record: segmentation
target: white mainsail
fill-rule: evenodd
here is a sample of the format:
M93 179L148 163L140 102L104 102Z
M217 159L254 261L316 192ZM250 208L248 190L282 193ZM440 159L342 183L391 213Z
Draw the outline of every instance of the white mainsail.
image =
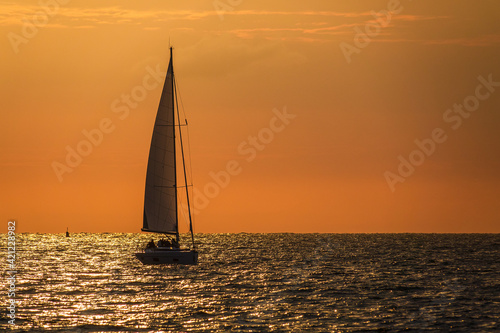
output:
M143 231L178 234L177 217L177 204L175 138L173 79L173 74L172 53L162 93L154 126L147 169L144 208Z

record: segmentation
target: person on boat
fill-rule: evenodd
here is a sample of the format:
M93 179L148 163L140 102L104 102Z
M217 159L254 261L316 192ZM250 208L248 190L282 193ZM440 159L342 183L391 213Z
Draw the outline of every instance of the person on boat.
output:
M162 239L158 242L158 247L167 247L167 248L171 246L170 242L168 240Z
M146 248L155 248L156 246L153 239L151 239L151 241L147 244Z
M176 239L172 239L172 247L176 249L179 249L180 247L180 246Z

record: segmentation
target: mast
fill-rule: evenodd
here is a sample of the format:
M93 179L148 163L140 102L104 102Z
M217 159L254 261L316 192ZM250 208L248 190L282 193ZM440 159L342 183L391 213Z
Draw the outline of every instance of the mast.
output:
M184 177L186 194L188 209L189 220L189 224L192 242L193 249L195 249L194 236L193 228L192 223L192 219L190 205L189 193L188 189L187 176L185 158L184 153L182 136L182 132L180 128L181 124L180 123L180 117L177 99L176 90L175 78L173 76L173 88L176 102L177 110L177 115L179 130L179 135L181 152L183 168ZM174 115L175 113L175 108L174 110Z
M172 48L170 45L170 60L171 64L172 86L172 101L171 99L173 113L172 111L173 140L173 149L174 163L173 163L175 179L174 181L175 197L175 205L177 205L177 176L176 155L175 132L175 100L176 100L174 84L173 58ZM179 243L179 238L178 215L178 209L176 209L175 223L176 223L175 227L176 231L176 242ZM182 140L181 143L182 145Z

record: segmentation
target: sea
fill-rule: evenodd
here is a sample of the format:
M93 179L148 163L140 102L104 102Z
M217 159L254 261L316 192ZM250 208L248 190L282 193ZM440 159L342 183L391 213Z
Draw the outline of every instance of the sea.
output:
M200 263L192 266L172 265L143 265L134 256L134 252L152 238L151 234L76 233L66 238L64 234L16 234L15 263L7 262L7 239L5 234L1 237L3 282L0 301L2 305L0 331L30 332L500 332L500 234L298 234L288 233L266 234L195 234ZM12 322L10 305L13 298L15 306ZM189 236L183 234L180 241L189 242ZM12 286L16 294L8 296Z

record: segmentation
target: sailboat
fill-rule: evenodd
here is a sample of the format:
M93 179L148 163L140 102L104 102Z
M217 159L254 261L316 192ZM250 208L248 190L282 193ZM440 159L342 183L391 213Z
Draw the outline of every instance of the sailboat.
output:
M180 124L180 118L177 101L177 94L173 66L172 48L170 46L170 61L158 108L152 136L146 175L143 221L142 231L163 234L167 237L175 236L175 239L160 239L157 246L152 239L145 248L134 255L144 264L198 264L198 253L195 246L192 222L187 178L181 127L188 124ZM189 221L189 226L192 244L191 248L182 248L179 244L179 208L178 199L181 192L185 192ZM178 134L179 147L181 151L182 166L184 182L184 186L178 186L176 145L177 135Z

